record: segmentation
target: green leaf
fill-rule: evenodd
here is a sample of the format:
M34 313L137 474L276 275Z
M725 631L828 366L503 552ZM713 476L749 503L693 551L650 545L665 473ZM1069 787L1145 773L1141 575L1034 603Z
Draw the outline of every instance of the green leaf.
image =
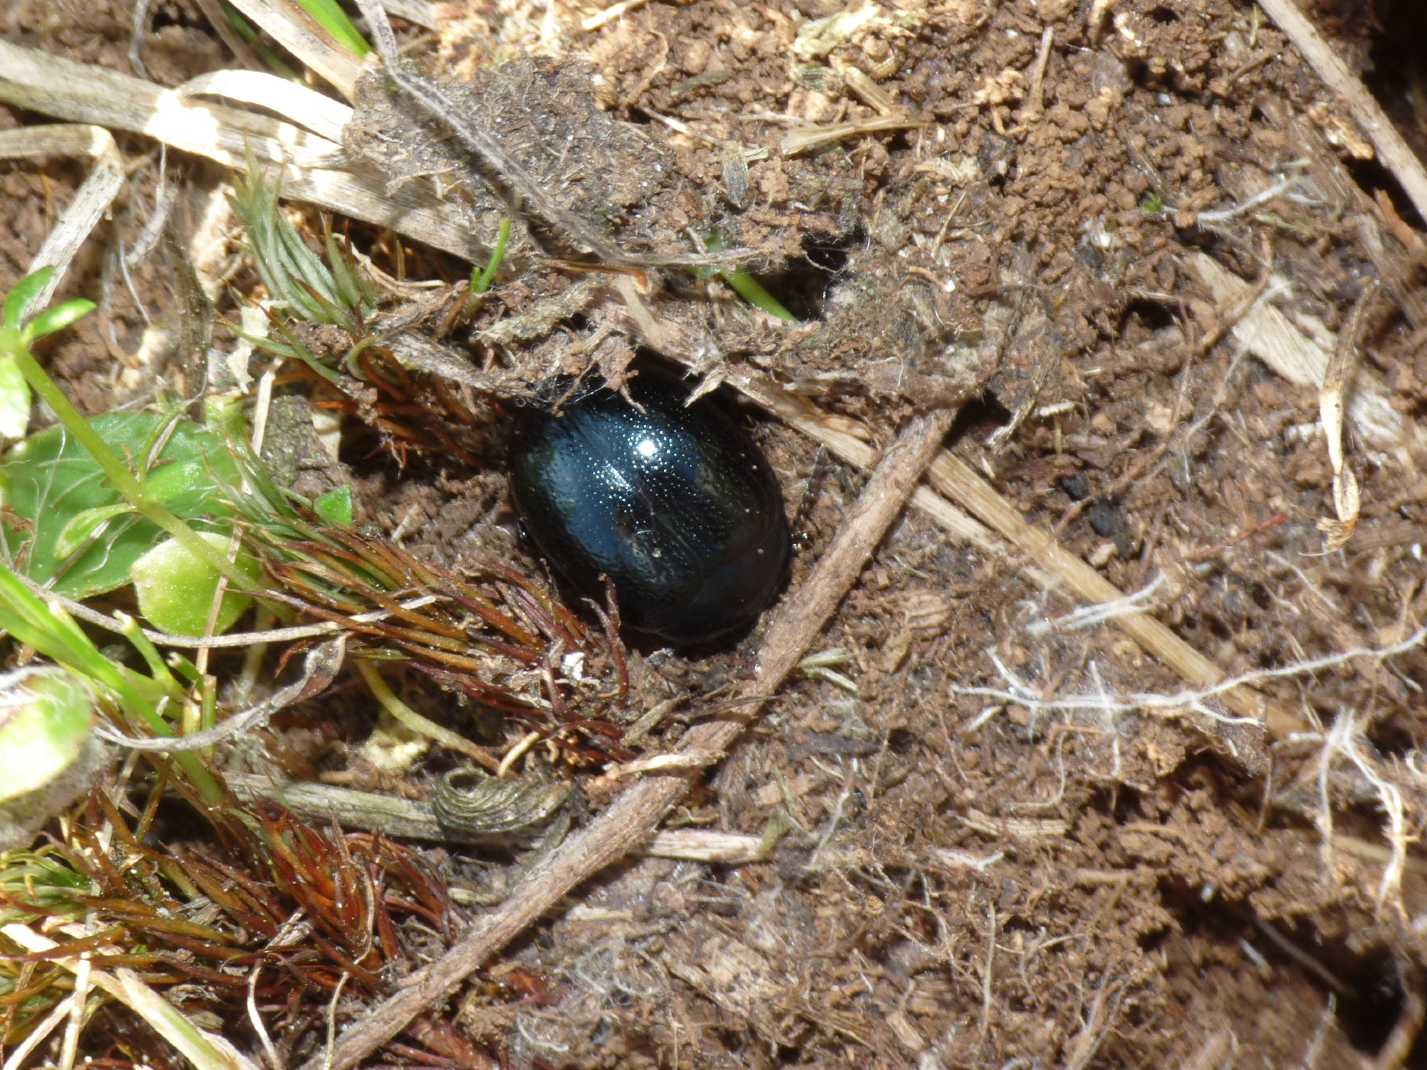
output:
M94 302L83 298L75 298L41 312L24 328L24 338L27 343L62 330L87 314L96 307Z
M22 670L0 677L0 803L36 790L51 782L78 759L91 727L94 693L77 676L59 668Z
M0 464L0 558L30 578L70 597L82 598L128 584L130 565L161 540L160 528L131 512L86 450L60 426L42 430L11 449ZM240 485L240 472L225 444L216 434L188 420L174 422L163 412L106 413L90 421L91 428L131 465L148 460L147 470L138 473L145 490L184 520L228 516L222 489ZM172 423L172 429L156 458L149 455ZM90 525L90 539L82 539L84 524ZM95 525L98 519L107 519L101 530Z
M116 518L133 515L133 508L126 503L117 503L83 510L71 517L61 530L55 540L54 553L57 558L64 559L80 551L92 540L101 538L105 525Z
M167 632L185 635L203 635L205 631L220 577L212 566L195 556L175 540L167 538L132 564L130 572L136 591L140 612L156 627ZM232 626L252 601L248 596L229 591L223 596L214 627L214 634L220 634ZM251 554L239 553L236 563L238 568L256 582L260 574L259 564ZM217 532L201 532L200 537L221 551L227 551L229 537Z
M329 490L318 497L313 504L314 511L323 522L334 527L350 528L354 518L353 496L350 486L343 485Z
M23 278L17 282L5 299L3 307L3 316L0 321L4 326L18 331L24 316L29 306L48 282L54 271L54 267L45 267Z
M356 29L335 0L298 0L299 6L326 30L333 40L359 58L365 57L370 50L370 46Z
M0 352L0 439L10 439L22 437L27 429L31 407L31 392L15 360L7 354Z
M469 288L470 295L479 295L488 291L503 260L511 228L509 219L502 218L498 228L497 237L486 264L478 273L474 267L471 273Z

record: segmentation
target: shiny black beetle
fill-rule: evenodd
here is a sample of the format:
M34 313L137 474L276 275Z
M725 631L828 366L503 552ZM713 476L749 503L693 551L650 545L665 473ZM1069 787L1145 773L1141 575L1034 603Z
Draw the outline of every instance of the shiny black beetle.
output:
M778 480L754 443L718 400L709 396L687 406L688 388L668 373L644 364L627 385L634 405L609 388L583 388L556 411L532 405L518 415L510 453L511 489L524 529L559 574L577 591L602 602L604 575L613 583L625 629L678 647L699 646L727 637L751 624L777 593L787 567L791 541Z

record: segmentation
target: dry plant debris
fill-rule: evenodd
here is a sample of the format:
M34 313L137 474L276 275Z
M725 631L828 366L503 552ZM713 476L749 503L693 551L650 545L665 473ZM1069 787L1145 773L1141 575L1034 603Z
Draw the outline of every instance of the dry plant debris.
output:
M388 674L407 702L435 713L475 630L459 600L408 606L412 591L476 582L521 599L522 584L468 567L493 559L531 576L539 568L509 529L499 468L501 411L551 371L620 373L643 345L749 397L806 539L787 598L838 591L838 610L775 660L776 618L739 648L700 662L629 651L628 740L590 752L570 843L521 870L451 847L428 858L494 907L458 947L399 993L347 991L332 1004L340 1064L360 1058L499 948L507 999L474 982L373 1059L479 1065L487 1050L524 1065L1069 1065L1414 1065L1420 1061L1427 871L1414 842L1427 818L1424 774L1427 325L1420 159L1427 140L1416 6L1384 0L1352 19L1328 2L1161 4L1149 0L794 3L751 9L718 1L454 8L436 30L431 82L490 107L493 132L595 236L552 251L597 263L552 264L519 239L494 289L468 308L445 250L480 265L510 204L490 195L464 153L430 127L408 142L379 80L268 18L280 4L239 4L349 101L272 108L271 84L222 82L216 32L165 11L143 42L148 81L125 75L129 17L102 4L90 25L57 30L27 1L6 16L0 97L31 111L0 112L18 132L39 112L115 130L131 176L89 247L135 243L156 203L161 163L136 132L238 167L246 140L260 160L288 168L284 194L390 230L337 226L391 281L369 345L337 383L304 371L267 386L340 414L359 506L371 528L324 548L324 572L302 571L309 614L351 620L353 651L405 650L439 686ZM136 257L106 300L107 338L85 325L50 351L50 365L93 412L117 403L111 359L164 346L171 268ZM361 762L368 709L342 688L273 722L285 776L416 796L444 761L390 778ZM858 548L854 583L820 579L875 459L899 432L968 399L950 438L885 534ZM791 330L732 300L719 284L632 262L628 252L692 255L712 231L754 254L765 284L805 321ZM0 241L0 276L22 275L89 167L5 164L16 224ZM512 688L545 717L613 692L507 653ZM450 719L492 753L537 767L562 751L520 750L523 727ZM593 615L563 625L608 682L617 656ZM300 339L315 355L345 353L353 339L316 331ZM197 145L180 116L212 116L216 140ZM98 272L80 255L62 285L78 294ZM320 1064L323 1022L290 1054ZM234 260L220 303L255 286ZM352 155L335 154L349 105ZM485 1050L454 1043L447 1018ZM361 597L344 588L361 557Z

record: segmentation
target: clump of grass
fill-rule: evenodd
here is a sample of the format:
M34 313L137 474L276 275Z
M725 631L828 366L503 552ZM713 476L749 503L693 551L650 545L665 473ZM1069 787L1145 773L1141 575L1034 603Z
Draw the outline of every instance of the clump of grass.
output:
M273 803L206 805L192 798L214 833L204 845L181 846L152 836L166 781L155 782L135 821L128 820L103 789L94 791L71 821L65 843L0 855L0 925L17 923L43 930L58 940L54 951L29 954L0 942L0 1038L15 1044L69 989L66 973L54 960L85 955L94 970L130 969L147 986L173 991L170 998L183 1012L217 1014L230 1021L247 1019L250 994L263 1015L280 1022L280 1033L300 1035L320 1020L320 1015L295 1013L306 1004L315 1013L343 983L370 994L378 990L385 971L412 956L399 931L404 918L445 942L450 942L459 918L441 878L410 850L376 835L327 831L301 821Z
M623 756L614 734L591 726L607 724L612 710L624 701L628 686L622 647L612 624L593 632L543 585L507 566L487 562L457 572L427 562L396 545L373 539L349 528L326 525L259 485L243 500L248 532L264 563L274 597L307 619L337 624L348 636L349 653L383 663L404 665L467 697L481 707L509 715L553 738L564 739L585 761ZM566 669L567 656L578 659L579 673Z
M0 932L0 1041L14 1044L49 1021L74 990L72 964L83 955L93 971L131 970L137 982L164 990L181 1012L279 1021L280 1040L296 1045L343 983L374 994L388 970L410 958L402 927L417 924L448 939L454 916L444 885L411 852L377 836L320 829L269 803L237 804L212 766L209 750L184 745L181 737L219 722L221 664L159 650L174 637L148 633L126 614L105 615L83 602L134 588L141 611L162 630L207 635L234 626L253 600L269 623L317 622L323 639L340 632L376 695L397 701L373 667L400 664L546 741L548 756L575 765L628 757L609 718L629 686L615 621L585 626L542 584L503 564L485 564L456 573L356 530L350 487L309 502L279 486L243 442L231 403L203 425L171 407L82 418L36 361L30 347L89 312L88 301L31 314L44 277L24 279L6 302L0 325L0 415L18 435L37 395L60 419L11 450L0 465L0 622L17 649L38 660L35 672L73 684L79 708L43 714L41 727L58 742L56 768L75 765L70 744L92 745L95 736L162 739L127 767L122 797L81 776L66 799L39 813L60 818L54 842L0 853L0 926L44 928L48 947ZM276 193L252 176L234 193L271 306L259 350L304 372L287 380L348 401L352 412L396 440L429 441L430 397L459 417L459 402L398 364L376 336L377 292L329 229L319 257L278 211ZM207 829L181 846L162 832L173 799L185 801ZM500 265L501 243L458 300L464 308L490 288ZM118 630L128 649L102 647L74 616ZM319 634L282 649L278 668ZM264 657L259 638L248 655Z

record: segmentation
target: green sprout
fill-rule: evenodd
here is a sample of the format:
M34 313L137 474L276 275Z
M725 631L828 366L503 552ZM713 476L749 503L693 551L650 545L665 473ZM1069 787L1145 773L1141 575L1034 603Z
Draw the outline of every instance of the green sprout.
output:
M347 485L331 488L313 500L313 510L319 520L329 526L339 528L350 528L354 521L354 505L351 487Z
M359 336L365 316L375 307L375 292L347 258L329 228L325 234L326 260L314 253L278 208L280 191L266 180L250 152L247 173L235 182L230 202L242 222L250 251L262 281L273 301L298 318L313 323L340 326Z
M35 594L13 570L0 563L0 618L10 636L49 660L69 670L94 691L96 704L111 708L122 726L141 726L154 736L172 736L176 733L163 711L180 709L186 697L182 687L161 662L152 644L130 619L124 635L142 655L149 671L145 674L120 663L103 653L65 610ZM224 799L223 790L195 753L177 751L172 758L205 803L218 806Z
M293 81L301 81L301 73L283 58L277 48L267 42L253 25L235 8L230 4L224 3L223 10L229 25L240 38L249 45L260 60L265 63L274 75Z
M365 58L371 47L334 0L297 0L299 6L338 44L359 58ZM224 3L223 8L229 24L239 36L252 47L259 57L278 76L294 80L300 79L300 74L283 57L280 52L265 41L259 31L230 4Z
M503 218L500 223L495 243L485 266L478 271L473 267L470 278L469 291L472 297L478 296L487 292L493 282L495 274L503 260L511 228L509 220Z
M697 277L706 278L713 274L722 280L746 302L773 317L788 323L797 323L798 319L749 272L738 268L701 268L696 273ZM705 249L710 252L722 252L730 246L721 234L715 234L705 239Z

